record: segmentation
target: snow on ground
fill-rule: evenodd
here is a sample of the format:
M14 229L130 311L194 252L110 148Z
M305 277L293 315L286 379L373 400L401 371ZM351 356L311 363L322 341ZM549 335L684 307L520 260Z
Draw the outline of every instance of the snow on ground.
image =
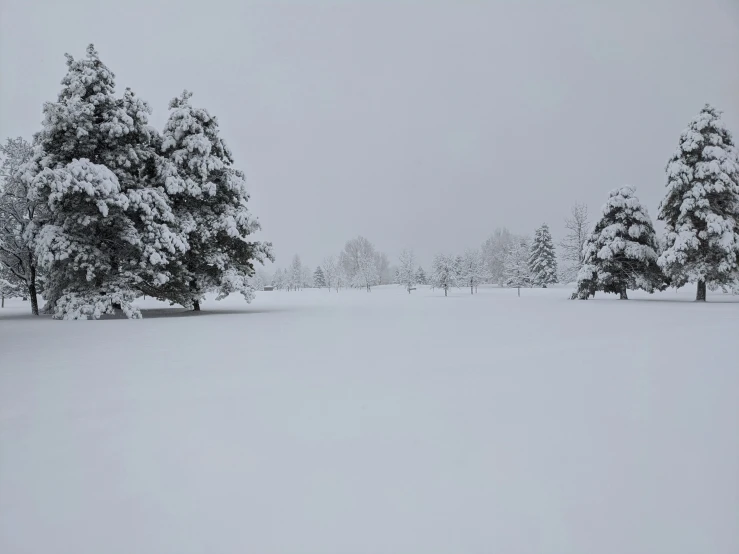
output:
M460 289L447 299L437 291L382 288L372 291L317 291L260 293L251 306L236 298L204 304L204 313L192 314L149 301L142 321L61 322L26 317L27 304L10 300L0 315L0 550L4 554L186 554L193 553L378 554L387 553L736 554L739 550L739 310L738 297L713 293L705 306L691 302L693 291L670 292L623 302L602 296L588 302L567 300L567 289L529 290L481 289L478 297Z

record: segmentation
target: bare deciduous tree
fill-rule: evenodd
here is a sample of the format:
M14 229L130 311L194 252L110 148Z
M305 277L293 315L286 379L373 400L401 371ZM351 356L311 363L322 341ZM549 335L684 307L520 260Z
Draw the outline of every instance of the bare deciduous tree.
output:
M0 167L0 279L6 283L4 292L10 295L11 287L15 294L30 297L32 313L38 316L37 283L37 275L38 267L35 249L35 238L38 230L39 218L43 211L43 205L29 198L28 184L21 174L23 164L30 160L32 155L32 146L20 137L16 139L8 139L5 145L0 145L0 154L4 158Z
M480 250L472 249L474 250L467 250L462 258L461 269L461 277L465 285L470 287L471 295L475 292L479 284L485 278L486 273Z
M308 266L302 266L301 273L300 281L300 285L301 289L307 288L311 288L313 286L312 279L312 274Z
M444 290L445 296L448 296L449 289L457 285L458 281L458 267L455 258L448 255L440 254L434 257L432 269L431 282L433 286Z
M299 255L295 254L293 258L289 271L289 280L288 289L299 290L302 286L302 264Z
M324 258L322 265L324 279L329 292L333 286L338 293L339 289L339 267L334 256Z
M568 262L563 269L563 282L569 282L575 279L579 269L583 266L584 257L583 248L588 237L590 229L587 204L576 203L572 206L570 217L565 219L565 228L569 231L559 245L562 250L562 254L561 259Z
M376 284L379 280L379 276L378 265L382 262L376 251L374 245L361 235L356 238L349 240L341 254L340 261L345 277L352 286L365 288L369 293L372 285ZM383 260L387 261L386 256Z
M406 249L401 252L399 260L398 275L398 283L404 285L409 294L413 288L416 282L415 256L413 250Z
M388 258L386 254L381 252L377 252L375 256L375 263L377 270L378 277L377 284L383 285L388 284L392 281L393 276L389 269L389 262Z
M531 283L528 261L529 253L529 245L524 240L513 244L508 251L505 260L505 283L507 287L517 288L517 293L520 298L520 287L529 287Z
M507 228L498 228L484 243L482 247L482 256L486 274L486 278L492 283L502 285L505 279L504 272L505 258L508 251L513 244L517 242L520 238L513 234Z

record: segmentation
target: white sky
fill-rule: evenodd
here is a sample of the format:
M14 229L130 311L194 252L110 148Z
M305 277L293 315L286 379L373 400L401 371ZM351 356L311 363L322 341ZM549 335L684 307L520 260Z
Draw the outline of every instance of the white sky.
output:
M596 213L612 188L631 183L654 218L664 185L664 166L687 122L709 101L724 111L728 127L739 136L739 2L735 0L635 0L412 2L367 1L299 2L198 1L0 0L0 136L30 136L40 128L42 102L56 99L65 70L64 52L80 58L91 41L117 77L118 93L128 85L154 108L152 123L161 128L167 116L167 101L186 87L194 92L193 102L216 114L239 167L246 171L252 193L251 208L263 223L263 237L274 242L279 265L286 265L296 251L311 266L339 250L347 239L363 233L395 261L402 247L413 247L424 264L438 251L458 252L479 245L498 225L526 234L546 220L558 241L571 202L584 201Z

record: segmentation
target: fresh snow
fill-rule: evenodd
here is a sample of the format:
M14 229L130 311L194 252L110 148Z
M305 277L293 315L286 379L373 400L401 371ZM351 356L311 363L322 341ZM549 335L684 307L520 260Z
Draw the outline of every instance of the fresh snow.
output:
M739 552L739 373L736 348L738 296L709 292L708 304L692 303L693 290L632 294L628 302L598 293L589 302L571 302L569 288L512 290L481 286L474 297L464 288L444 292L421 287L409 295L403 287L373 287L371 291L259 292L251 306L234 294L222 302L206 301L198 314L149 300L138 302L145 319L65 322L27 316L28 304L12 298L0 312L0 551L4 554L200 554L204 553L317 554L393 553L732 554Z

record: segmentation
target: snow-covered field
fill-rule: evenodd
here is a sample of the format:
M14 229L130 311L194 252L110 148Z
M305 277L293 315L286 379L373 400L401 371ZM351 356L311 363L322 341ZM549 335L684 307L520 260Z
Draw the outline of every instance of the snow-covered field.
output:
M419 290L410 295L398 287L361 291L261 292L250 306L236 298L206 304L198 315L147 301L144 321L61 322L27 317L27 304L10 300L0 312L0 552L6 554L187 554L192 553L327 554L386 553L737 554L739 539L739 297L710 293L708 305L692 303L693 290L633 296L627 303L601 295L587 302L567 300L568 289L529 290L481 289L478 296L458 289L447 299L439 291Z

